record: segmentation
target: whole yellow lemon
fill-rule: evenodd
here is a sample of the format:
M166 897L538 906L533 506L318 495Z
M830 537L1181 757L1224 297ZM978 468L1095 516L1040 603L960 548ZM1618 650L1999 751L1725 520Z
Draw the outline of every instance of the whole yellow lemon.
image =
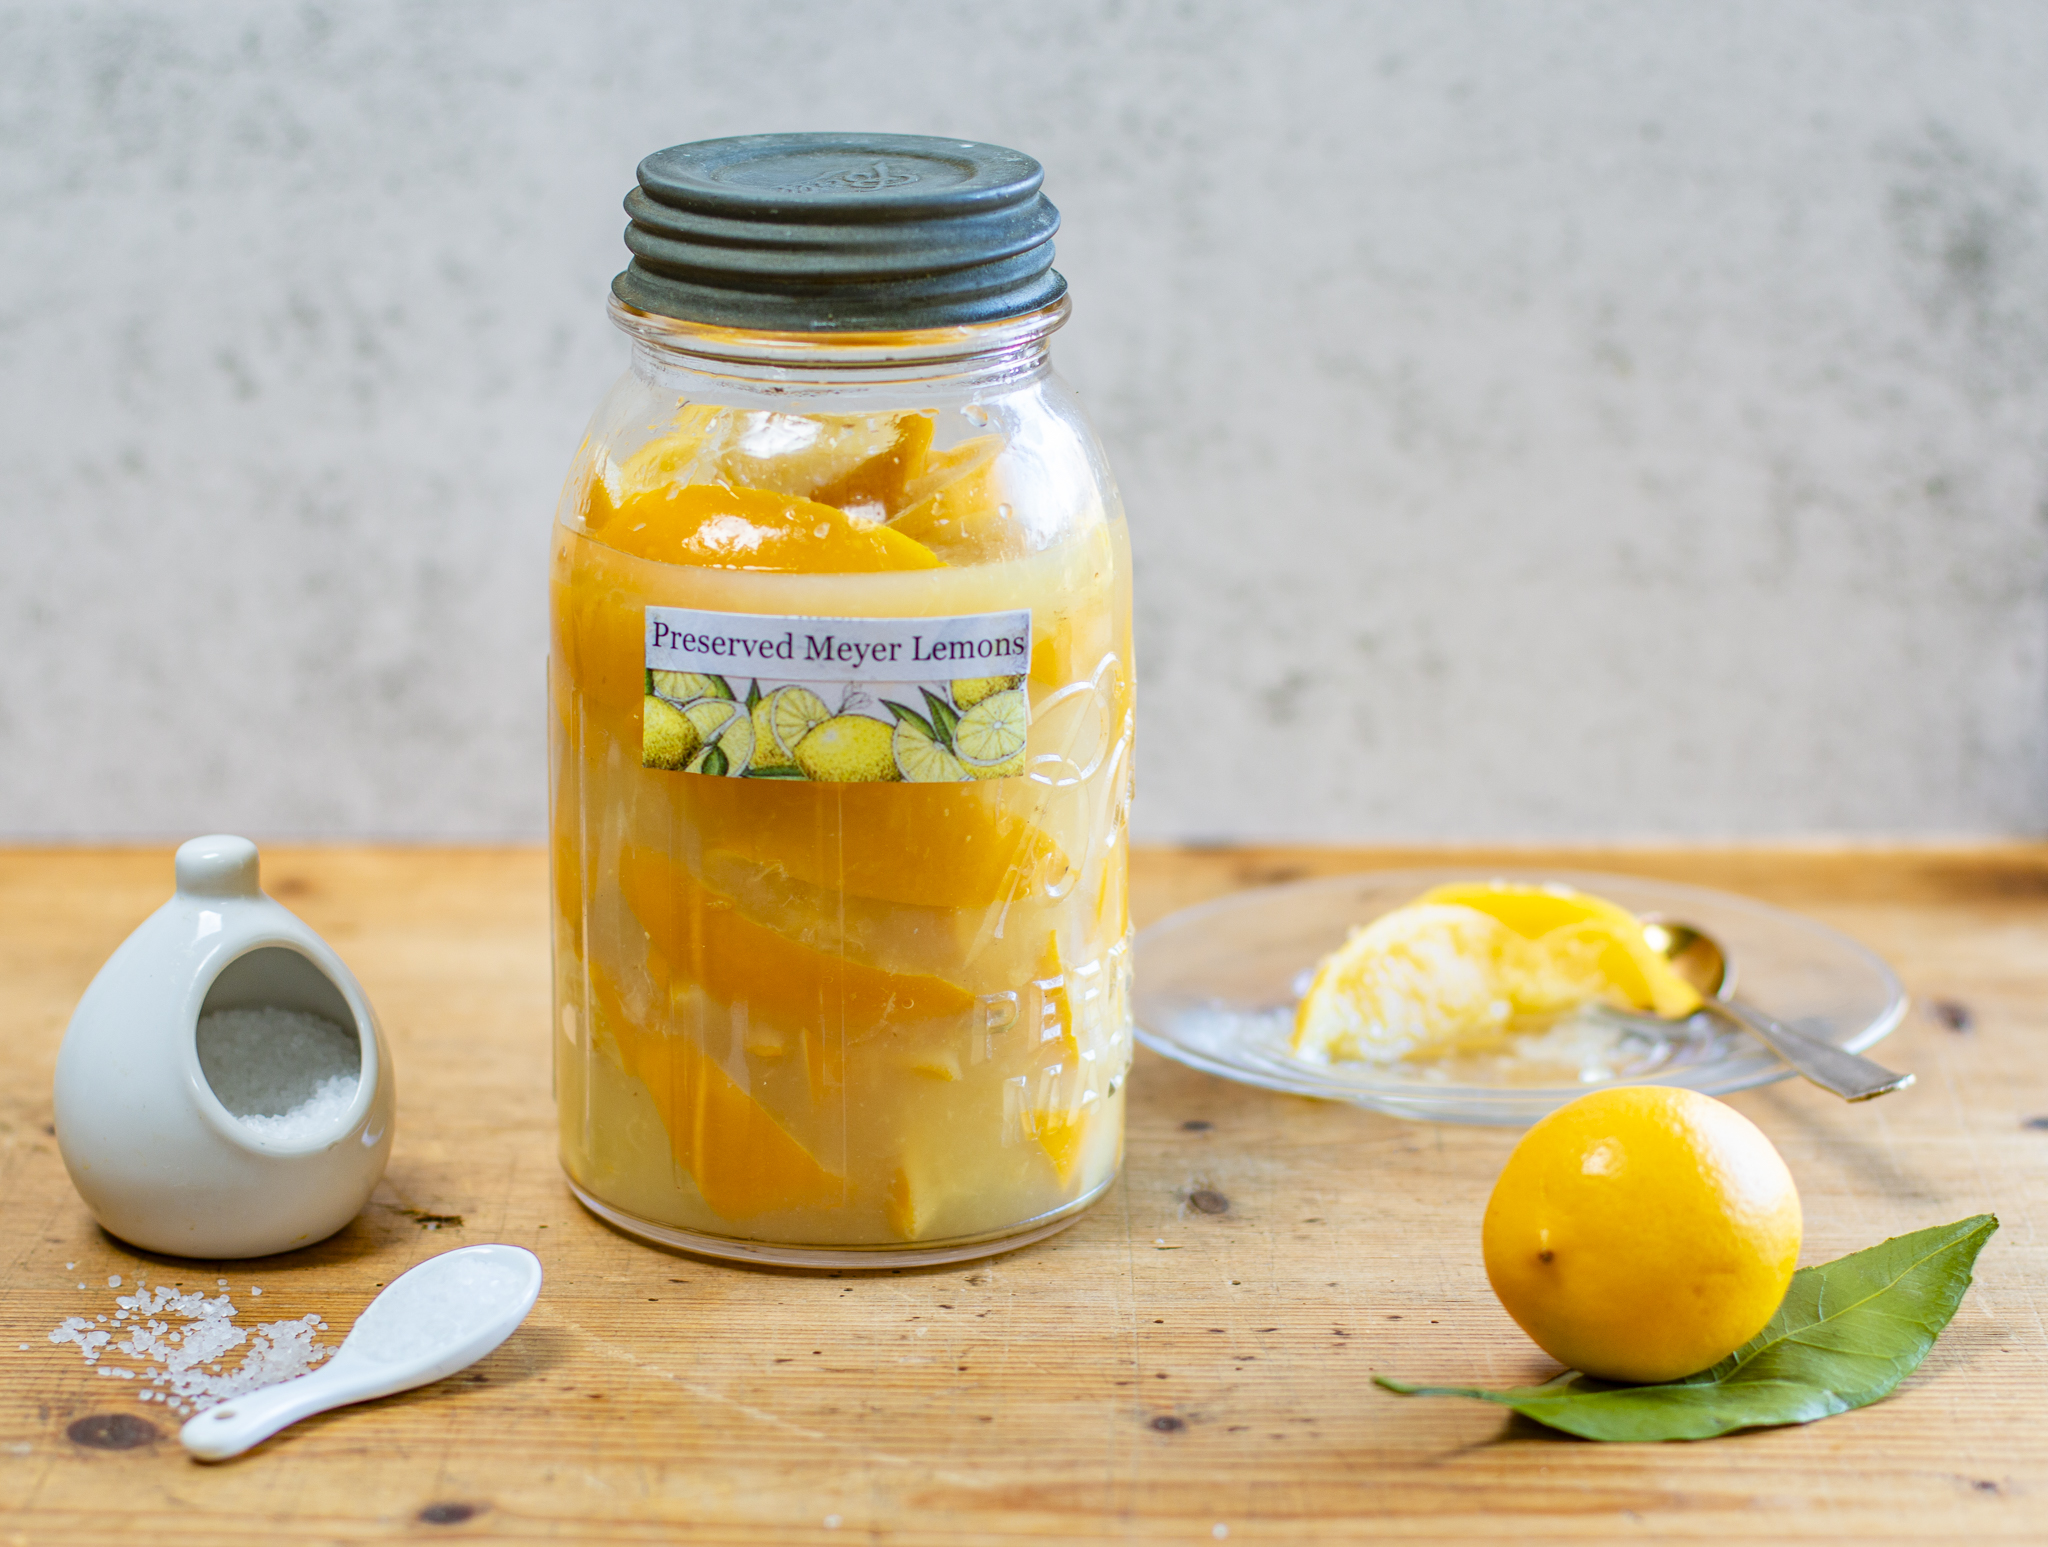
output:
M1779 1307L1796 1265L1803 1221L1796 1186L1766 1135L1728 1105L1686 1088L1614 1087L1585 1095L1545 1117L1524 1134L1496 1183L1482 1224L1484 1260L1490 1283L1505 1309L1539 1346L1565 1365L1602 1378L1642 1383L1675 1379L1709 1367L1760 1331Z

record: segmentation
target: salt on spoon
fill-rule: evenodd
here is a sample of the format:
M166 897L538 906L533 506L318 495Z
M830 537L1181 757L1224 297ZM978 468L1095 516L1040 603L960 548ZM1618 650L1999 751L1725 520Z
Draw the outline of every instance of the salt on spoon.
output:
M396 1278L362 1313L335 1354L315 1372L232 1399L188 1421L179 1433L182 1443L198 1460L217 1461L237 1456L299 1420L327 1410L382 1397L440 1380L474 1363L500 1346L523 1321L537 1299L542 1279L541 1264L532 1253L511 1245L488 1244L462 1248L433 1257Z

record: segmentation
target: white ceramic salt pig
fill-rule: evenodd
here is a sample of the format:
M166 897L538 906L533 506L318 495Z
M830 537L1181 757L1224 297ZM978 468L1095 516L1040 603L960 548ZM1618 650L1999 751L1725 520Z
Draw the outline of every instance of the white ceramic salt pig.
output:
M130 936L100 970L76 1008L59 1053L55 1078L55 1125L60 1151L74 1184L104 1229L139 1248L172 1255L214 1259L262 1256L307 1246L337 1232L361 1210L384 1171L392 1139L394 1094L390 1055L369 1003L343 962L305 923L260 890L257 847L244 838L218 835L193 839L176 851L176 894ZM203 1013L268 1007L311 1013L353 1031L361 1058L354 1098L326 1130L290 1143L268 1142L223 1105L201 1068L196 1031Z

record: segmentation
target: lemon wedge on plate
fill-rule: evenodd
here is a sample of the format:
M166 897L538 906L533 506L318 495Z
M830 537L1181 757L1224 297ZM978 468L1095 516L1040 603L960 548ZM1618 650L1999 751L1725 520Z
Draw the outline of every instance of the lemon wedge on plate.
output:
M1388 1061L1487 1050L1515 1031L1536 1029L1591 1002L1667 1016L1684 1016L1699 1007L1698 996L1644 940L1640 921L1613 903L1566 888L1486 883L1460 883L1441 887L1353 932L1343 946L1322 961L1298 1007L1292 1045L1296 1053L1320 1061Z
M1645 940L1642 922L1616 903L1564 886L1537 886L1498 882L1456 883L1433 888L1421 901L1465 906L1494 917L1521 937L1544 944L1544 955L1553 958L1593 958L1598 968L1573 969L1581 979L1596 971L1604 987L1597 991L1621 1007L1649 1011L1665 1017L1685 1016L1700 1008L1700 997Z

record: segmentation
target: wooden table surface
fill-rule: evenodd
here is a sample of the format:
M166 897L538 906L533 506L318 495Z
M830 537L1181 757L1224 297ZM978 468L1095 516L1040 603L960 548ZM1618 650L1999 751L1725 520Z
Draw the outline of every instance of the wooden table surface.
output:
M99 1233L68 1183L49 1129L51 1064L72 1005L106 955L170 890L169 850L0 852L0 1282L0 1542L254 1543L422 1538L630 1542L1425 1541L2048 1539L2048 1250L2048 847L1957 852L1518 852L1226 850L1140 852L1135 887L1139 920L1242 886L1386 864L1531 862L1654 874L1743 891L1844 927L1895 964L1917 1004L1882 1056L1919 1074L1917 1088L1861 1107L1788 1083L1733 1098L1779 1145L1803 1190L1809 1262L1984 1209L2002 1218L1956 1321L1920 1370L1887 1402L1813 1425L1683 1445L1598 1445L1561 1438L1477 1403L1399 1398L1369 1384L1369 1372L1498 1385L1539 1379L1554 1369L1496 1306L1479 1263L1478 1217L1514 1132L1418 1124L1236 1086L1141 1052L1131 1088L1127 1169L1108 1199L1067 1233L1003 1257L947 1268L839 1275L749 1270L662 1253L613 1233L577 1208L557 1172L549 1094L544 860L538 852L296 848L266 854L267 887L324 933L359 975L391 1035L401 1082L398 1138L387 1177L359 1221L320 1248L233 1267L148 1258ZM46 1337L64 1316L113 1310L107 1275L234 1285L245 1323L318 1312L343 1330L379 1284L428 1254L478 1240L519 1242L541 1254L549 1280L533 1317L497 1355L454 1381L305 1423L239 1461L211 1468L187 1460L159 1409ZM130 1449L99 1449L70 1438L78 1419L113 1412L154 1424ZM1190 1206L1198 1189L1229 1200L1222 1213Z

